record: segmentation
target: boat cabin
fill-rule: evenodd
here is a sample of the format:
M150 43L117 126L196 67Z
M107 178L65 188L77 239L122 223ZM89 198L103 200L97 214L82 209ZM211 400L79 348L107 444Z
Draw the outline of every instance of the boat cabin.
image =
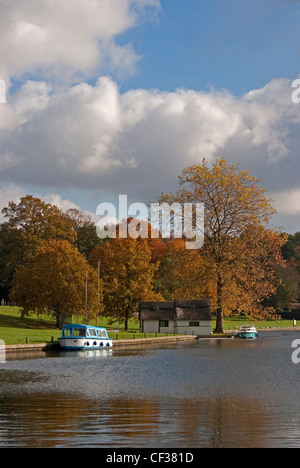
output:
M96 327L92 326L82 325L68 324L70 325L65 325L62 330L62 338L85 338L83 337L90 338L103 338L109 339L108 334L106 329L101 327Z
M106 329L101 327L97 327L86 325L70 324L63 327L61 336L58 341L62 349L71 350L94 349L98 349L111 348L113 345L113 341L109 337Z

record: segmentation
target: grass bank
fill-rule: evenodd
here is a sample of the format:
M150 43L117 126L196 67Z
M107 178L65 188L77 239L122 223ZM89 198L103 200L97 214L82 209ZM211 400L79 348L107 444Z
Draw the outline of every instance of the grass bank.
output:
M25 344L27 338L30 344L35 344L51 342L53 338L55 342L61 334L61 331L57 329L54 321L47 316L39 316L33 315L22 320L20 317L19 308L15 307L4 307L0 306L0 339L4 341L7 345ZM145 338L144 334L139 332L139 324L132 320L129 321L129 330L125 332L124 325L118 322L109 325L107 318L102 318L98 320L98 326L107 328L109 333L110 338L123 340L126 339L135 339ZM155 337L155 334L147 334L147 338ZM90 325L96 325L96 323L91 322ZM158 336L166 336L164 333Z
M255 325L259 329L282 328L293 328L293 320L259 320L253 321L255 320L249 321L246 317L240 316L236 316L234 317L229 317L225 318L224 323L224 327L225 331L228 330L238 330L242 325L251 324ZM212 323L212 329L215 329L216 323L214 320ZM300 320L298 324L300 327Z
M4 341L7 345L25 344L28 337L29 343L34 344L50 342L52 339L57 340L61 333L55 326L55 322L47 316L32 316L21 321L18 307L0 307L0 339ZM112 325L108 325L108 319L102 317L98 322L98 326L102 326L108 328L110 337L115 340L118 338L120 340L137 338L144 338L144 334L139 333L139 324L130 319L129 325L130 329L127 331L124 330L124 324L116 322ZM253 322L257 327L262 329L267 328L293 328L293 322L288 320L276 321L263 321ZM248 323L244 317L230 317L225 319L225 330L232 330L237 329L242 325ZM147 334L148 338L156 336L153 334ZM212 329L215 329L215 322L213 322ZM167 336L162 334L161 336Z

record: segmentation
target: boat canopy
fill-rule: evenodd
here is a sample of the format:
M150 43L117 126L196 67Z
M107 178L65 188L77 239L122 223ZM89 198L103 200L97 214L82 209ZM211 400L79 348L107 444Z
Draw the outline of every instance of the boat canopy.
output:
M96 327L87 325L70 324L66 325L62 328L62 337L66 338L67 337L83 337L108 338L107 330L105 328L101 327Z

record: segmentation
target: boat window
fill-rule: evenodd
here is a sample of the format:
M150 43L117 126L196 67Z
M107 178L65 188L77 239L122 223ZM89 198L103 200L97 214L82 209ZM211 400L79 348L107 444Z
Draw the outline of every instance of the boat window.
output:
M95 329L88 329L89 335L92 336L97 336Z
M73 336L78 337L85 337L85 329L77 328L79 329L74 328L76 329L73 329Z
M70 337L71 335L72 329L64 329L62 334L63 334L64 337Z
M107 337L106 332L105 330L97 330L98 334L98 336L102 338L106 338Z

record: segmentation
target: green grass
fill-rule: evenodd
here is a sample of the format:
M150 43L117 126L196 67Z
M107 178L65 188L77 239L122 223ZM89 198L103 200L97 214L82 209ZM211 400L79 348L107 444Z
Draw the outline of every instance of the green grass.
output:
M21 320L19 310L17 307L0 307L0 339L4 341L7 345L12 344L22 344L26 343L26 337L28 337L30 343L41 343L50 342L53 336L55 341L61 333L56 327L53 321L52 321L47 317L38 317L34 316Z
M0 307L0 339L4 341L7 345L18 344L25 344L27 336L30 344L51 342L52 338L56 341L62 332L57 329L53 320L47 316L38 316L33 315L21 321L18 307ZM102 318L98 321L98 325L113 330L118 330L118 333L109 331L109 336L114 339L123 339L144 338L144 334L139 333L139 324L133 320L130 320L128 332L124 330L124 323L115 322L110 326L108 318ZM231 330L238 329L242 324L253 323L259 328L293 328L293 322L287 320L277 321L249 321L244 317L230 317L225 319L225 330ZM156 334L147 334L147 337L154 337ZM213 322L212 329L215 329L215 322ZM91 322L91 325L95 325L95 322ZM162 337L167 335L158 335Z
M4 341L6 345L21 344L25 344L27 337L30 344L34 344L51 342L53 337L54 342L61 335L61 331L57 329L54 321L47 316L40 316L32 315L22 320L20 317L19 309L16 307L4 307L0 306L0 339ZM117 322L110 324L108 318L102 318L98 320L98 326L107 328L110 336L113 340L134 339L144 338L144 334L139 332L139 324L133 320L129 321L129 331L124 331L124 323ZM155 334L147 334L147 338L155 337ZM97 325L92 320L91 325ZM167 336L161 334L158 336ZM80 324L80 321L75 322ZM113 330L112 333L109 329Z
M258 329L279 328L293 328L293 320L279 320L281 321L275 320L249 320L245 317L241 316L234 316L232 317L226 317L224 321L224 327L225 331L228 330L234 330L238 329L243 325L250 324L255 325ZM216 321L212 321L212 329L214 329L216 325ZM300 327L300 322L298 322L298 323Z

